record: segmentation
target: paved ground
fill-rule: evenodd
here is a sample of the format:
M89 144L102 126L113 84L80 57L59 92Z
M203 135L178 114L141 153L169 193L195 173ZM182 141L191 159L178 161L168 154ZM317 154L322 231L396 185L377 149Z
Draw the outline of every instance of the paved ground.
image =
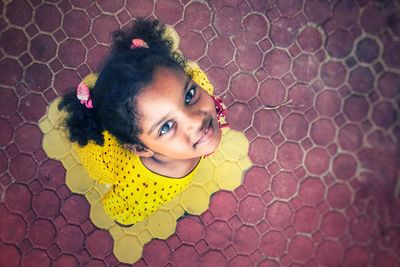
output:
M51 101L79 83L80 79L96 69L107 49L110 38L108 33L138 16L153 16L175 27L181 38L180 49L188 59L197 61L206 72L229 107L229 120L233 128L244 132L251 143L249 155L254 165L246 174L240 187L232 193L223 191L213 194L209 210L200 216L188 216L179 221L175 234L165 241L154 240L145 247L143 257L135 266L302 266L398 266L400 262L400 185L399 181L400 95L400 2L387 0L377 1L225 0L201 2L182 0L130 0L101 1L79 0L62 1L15 0L0 2L0 147L0 266L7 266L122 266L113 254L110 234L93 226L89 219L89 206L85 198L71 193L64 182L65 171L59 162L48 159L41 146L42 135L37 124ZM278 106L288 100L292 102L274 110L269 107Z

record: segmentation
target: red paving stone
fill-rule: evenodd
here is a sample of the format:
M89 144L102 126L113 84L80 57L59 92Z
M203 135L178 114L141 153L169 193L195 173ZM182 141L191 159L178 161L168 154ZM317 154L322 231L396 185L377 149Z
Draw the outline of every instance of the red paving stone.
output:
M188 59L197 60L209 76L218 95L223 96L230 112L228 117L233 129L243 131L251 141L249 155L254 165L244 176L243 185L233 192L219 191L211 198L209 210L200 216L188 216L179 221L175 235L166 240L153 240L144 247L143 257L135 266L360 266L399 266L398 246L400 241L398 209L400 205L398 183L400 124L399 126L400 80L399 38L400 34L400 4L396 1L279 1L244 0L207 2L162 0L114 1L55 1L49 2L16 0L0 4L5 19L0 19L0 66L4 71L0 75L0 172L1 176L0 191L0 266L30 265L34 263L38 266L123 266L113 254L111 234L93 226L89 220L89 205L85 199L66 190L62 165L43 154L38 121L45 113L48 103L65 92L87 74L96 70L107 51L110 40L109 32L127 24L135 16L152 16L175 26L181 38L180 49ZM292 102L276 110L269 109L288 100Z

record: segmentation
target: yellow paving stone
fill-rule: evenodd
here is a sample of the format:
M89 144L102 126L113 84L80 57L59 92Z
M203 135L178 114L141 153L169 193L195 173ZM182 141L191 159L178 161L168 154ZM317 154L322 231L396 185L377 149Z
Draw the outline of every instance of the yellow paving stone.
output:
M52 130L53 128L54 130L54 126L51 122L47 117L43 117L40 121L39 123L39 127L44 134L45 134Z
M210 159L206 158L201 164L197 172L193 177L192 182L194 183L201 184L205 184L210 181L214 179L212 175L210 175L210 173L214 173L215 169L215 167L213 163L212 163Z
M145 244L149 242L152 238L152 236L149 230L147 229L143 229L143 230L139 232L138 236L142 244Z
M78 162L76 158L71 154L73 153L67 153L65 157L61 159L62 164L63 164L66 169L72 168L74 166L78 164Z
M85 194L86 198L87 199L89 203L94 203L100 201L101 201L102 197L100 193L97 191L95 187L92 188L92 189Z
M175 232L176 226L176 220L170 212L160 209L149 217L148 220L148 226L150 231L153 235L153 237L162 239L166 239L167 238Z
M135 262L141 258L143 250L143 245L140 241L138 237L134 236L126 235L119 239L114 241L114 253L118 260L125 263L130 263L128 264Z
M65 141L64 137L62 136L58 130L54 128L50 131L44 135L42 142L43 149L44 149L47 155L51 158L59 159L63 158L66 154L70 152L71 148L71 144Z
M114 223L109 229L109 231L112 237L113 237L114 243L114 248L115 246L115 242L120 239L124 237L125 236L135 236L133 235L128 235L124 233L123 228L119 226Z
M223 154L222 154L220 150L215 151L210 157L209 155L209 158L216 167L218 168L219 165L223 163L226 159Z
M252 166L252 163L248 157L247 156L242 158L237 162L237 163L240 168L244 171L248 169Z
M99 201L95 203L91 203L90 213L90 217L93 223L98 227L104 229L108 229L114 225L115 225L115 223L105 212L102 204L101 201Z
M132 226L128 227L121 227L121 229L125 234L134 235L138 235L141 231L146 230L148 230L148 223L147 219L146 219L142 221L137 223Z
M184 206L185 210L192 214L198 215L205 211L208 207L209 206L209 202L210 194L206 191L204 187L198 186L193 185L186 189L182 194L182 203Z
M242 179L243 171L237 164L232 162L227 161L223 163L216 169L215 176L216 182L217 182L221 189L232 190L233 190L238 187L241 183Z
M227 132L222 140L221 145L221 150L220 148L221 153L225 156L225 158L232 160L236 160L241 158L247 155L248 149L248 141L246 137L242 134L238 132L232 130Z
M84 194L94 187L95 181L89 177L82 166L82 165L78 164L66 170L66 183L70 190L76 193Z
M205 187L209 194L213 194L214 193L220 189L218 184L214 181L212 181L208 182L205 186Z
M58 104L60 103L61 99L62 98L57 98L49 105L48 109L48 113L47 117L56 128L61 126L62 122L62 119L65 117L66 113L58 110Z
M177 219L179 218L183 215L185 211L182 205L181 204L177 204L173 206L171 210L172 214L173 214L175 219Z

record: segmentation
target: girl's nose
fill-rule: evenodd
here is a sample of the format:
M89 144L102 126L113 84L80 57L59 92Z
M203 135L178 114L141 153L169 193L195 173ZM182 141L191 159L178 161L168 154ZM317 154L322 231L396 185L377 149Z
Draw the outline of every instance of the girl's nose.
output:
M185 118L186 130L189 132L198 132L200 129L204 119L204 116L200 113L202 112L195 111L191 111L193 112L187 112L187 114L185 114Z

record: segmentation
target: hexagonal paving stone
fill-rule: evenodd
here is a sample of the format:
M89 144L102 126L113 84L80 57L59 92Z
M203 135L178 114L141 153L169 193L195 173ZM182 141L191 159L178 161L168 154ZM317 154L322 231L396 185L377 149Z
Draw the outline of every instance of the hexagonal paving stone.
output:
M311 233L315 230L316 230L319 225L320 221L320 216L318 212L315 208L305 206L300 209L295 213L294 220L294 227L297 231L307 233Z
M24 152L33 152L40 148L41 138L42 136L37 126L30 124L24 124L16 130L15 135L15 142L19 149Z
M270 180L271 179L269 174L268 173L265 168L255 167L253 167L247 171L244 178L243 184L249 193L260 194L264 192L269 188Z
M293 20L285 18L280 18L280 19L272 24L270 31L270 37L273 42L278 46L284 47L288 47L291 43L292 44L295 39L296 38L298 29L297 26Z
M274 145L268 139L262 138L257 138L251 142L249 150L249 156L253 163L262 166L264 166L270 163L274 158L275 151L276 149Z
M341 29L337 29L328 36L327 41L326 48L329 53L334 57L338 58L342 58L346 56L351 52L353 41L354 41L352 37L348 31Z
M304 263L308 261L313 255L314 251L314 245L311 239L305 236L295 236L291 241L288 249L290 254L296 262Z
M91 233L87 237L85 242L85 246L88 250L91 256L101 258L105 256L103 255L108 255L112 250L113 242L111 237L110 234L104 231L99 230L95 230L95 231Z
M20 260L20 254L16 247L12 246L13 245L1 244L0 247L0 262L1 266L19 266Z
M86 13L84 11L80 10L72 10L71 12L67 13L64 17L62 27L68 36L75 38L79 38L84 36L85 34L89 32L90 26L90 20Z
M356 44L356 48L355 52L357 57L361 62L365 62L370 63L375 60L378 56L379 52L379 46L377 42L374 39L366 37L361 40Z
M28 237L32 243L33 244L44 249L45 249L54 242L55 234L56 236L56 231L54 226L49 220L41 219L37 219L31 223L29 228Z
M234 8L232 7L226 6L217 11L215 17L214 25L219 34L228 36L232 36L233 34L237 33L241 30L241 26L240 24L241 20L239 12Z
M19 153L16 157L11 160L9 170L11 175L14 177L15 181L22 182L27 182L31 180L34 176L36 172L37 166L37 164L31 155Z
M294 169L301 163L303 157L303 153L300 147L295 143L286 142L285 144L278 148L277 159L278 163L285 169L289 170Z
M291 105L293 110L298 110L303 111L308 110L311 106L312 108L315 95L314 97L314 92L311 87L311 86L305 84L299 83L292 86L289 90L288 99L290 99L291 100L290 105Z
M336 87L337 87L344 82L346 73L346 70L342 63L335 61L330 61L322 66L321 71L321 77L327 86Z
M274 107L279 105L282 104L285 99L286 91L283 85L280 81L281 80L273 79L268 79L260 85L259 94L261 100L265 106L270 107Z
M313 205L317 205L318 204L324 200L325 191L325 187L321 180L322 179L317 178L309 177L302 182L300 187L299 194L301 197L304 203Z
M340 184L338 183L331 187L328 191L327 199L333 208L337 208L339 209L347 207L350 203L351 202L352 194L350 190L346 184Z
M328 265L333 266L339 264L341 261L344 253L343 249L340 245L333 241L328 240L324 240L317 248L316 253L316 259L319 264L324 265Z
M262 201L259 197L249 196L248 196L240 202L238 211L241 219L245 223L255 224L263 218L265 213L265 207L262 202Z
M205 229L204 231L204 227L199 218L191 216L189 216L179 222L177 226L177 230L176 233L181 240L185 242L194 244L198 242L204 235Z
M209 225L206 229L205 241L212 247L218 248L225 247L226 247L230 240L232 240L232 231L229 227L227 223L220 221L216 221Z
M257 248L259 240L259 235L255 229L255 227L246 226L242 226L242 227L235 231L235 233L233 239L234 244L237 249L243 253L250 253L254 251Z
M363 142L362 138L363 134L361 130L357 125L353 124L345 124L339 131L338 140L340 147L344 149L345 150L354 151L361 147L361 146Z
M175 266L181 267L188 266L194 266L197 264L198 258L199 256L193 246L183 245L178 248L174 254L173 254L171 263Z
M382 75L379 79L378 86L379 92L385 97L386 97L390 98L395 96L397 92L396 88L400 88L400 75L391 72L387 72Z
M309 124L304 116L300 114L295 113L291 113L290 115L285 118L284 119L282 123L282 129L283 133L289 141L290 140L295 141L299 141L305 137L308 132L308 130Z
M340 109L341 103L341 99L337 92L332 90L326 90L318 94L316 101L316 108L320 114L327 117L331 117L335 115Z
M5 117L11 115L16 111L18 103L18 99L16 95L14 90L4 88L0 88L0 115Z
M315 27L309 26L303 29L299 35L298 39L297 40L301 48L306 52L314 52L318 50L321 47L322 43L322 37L320 32Z
M323 173L328 169L329 165L330 157L327 151L321 148L314 148L307 152L305 159L305 166L310 173L319 175Z
M208 45L208 54L210 58L210 59L215 65L219 66L223 66L225 65L233 59L234 51L234 47L232 43L229 39L225 38L214 38ZM222 52L221 50L222 47Z
M55 41L50 35L44 34L39 34L32 39L30 45L30 53L34 59L38 60L42 62L46 62L50 61L54 57L56 53L57 45Z
M279 201L276 201L267 208L266 217L268 221L271 226L277 229L282 229L289 225L292 221L293 213L291 209L287 203Z
M0 67L3 69L7 69L7 76L4 72L0 74L0 83L6 85L11 86L15 86L17 81L20 81L22 77L22 69L20 65L16 60L8 58L0 60Z
M33 249L25 255L25 256L22 260L21 265L24 266L29 266L33 262L39 266L49 266L51 261L49 256L45 251L36 249Z
M293 174L289 172L281 172L274 176L273 175L271 186L272 191L275 196L276 197L282 199L288 199L294 195L296 193L297 189L297 182Z
M277 77L277 78L281 77L286 73L289 71L291 61L288 55L284 50L278 49L274 49L265 56L264 63L264 69L273 77Z
M4 191L4 202L10 211L17 212L21 214L30 208L32 196L32 192L30 191L29 190L27 186L20 184L18 184L14 183Z
M10 242L16 244L18 244L25 236L27 229L27 224L21 215L9 214L6 216L1 218L0 221L0 231L1 239L5 242Z
M357 163L354 158L354 157L349 154L339 154L333 161L333 171L338 179L347 180L351 178L356 173Z
M310 136L314 143L318 145L327 145L332 142L335 136L336 131L335 127L331 121L327 119L320 119L312 123L310 132Z
M265 235L263 236L260 247L264 254L268 255L272 257L279 257L283 254L286 249L287 245L287 239L283 236L281 232L277 231L270 231Z
M167 263L170 257L171 251L166 242L159 240L153 240L144 247L143 253L143 257L148 264L151 265L157 266L161 266L166 263Z
M302 54L294 60L293 67L292 71L294 75L298 80L306 82L309 82L313 80L317 77L319 67L319 63L315 57L310 55Z
M62 214L67 218L68 218L68 221L73 223L80 224L86 219L89 212L89 206L86 200L86 199L81 196L75 195L71 195L71 196L64 200L63 200L62 204L61 209Z
M48 190L42 190L42 191L37 194L38 195L33 196L32 202L32 206L33 208L39 216L50 219L54 219L59 213L60 204L60 200L56 193L54 191Z
M261 110L259 111L258 111L254 114L253 125L258 134L267 137L271 136L279 130L280 124L281 119L280 118L276 111L272 110Z
M236 56L236 62L241 69L248 71L252 71L256 69L261 66L262 62L262 53L257 45L253 44L246 44L245 46L237 45L238 46L238 50Z
M23 31L15 28L10 28L3 32L0 38L0 45L4 50L7 54L15 56L17 56L27 50L28 46L28 40L26 36Z
M230 89L232 94L235 98L236 99L242 101L247 101L254 97L256 95L257 89L257 82L253 76L249 74L238 74L240 75L234 77L232 80Z
M206 253L200 258L200 266L204 267L223 266L227 266L227 261L223 254L220 252L211 250Z

